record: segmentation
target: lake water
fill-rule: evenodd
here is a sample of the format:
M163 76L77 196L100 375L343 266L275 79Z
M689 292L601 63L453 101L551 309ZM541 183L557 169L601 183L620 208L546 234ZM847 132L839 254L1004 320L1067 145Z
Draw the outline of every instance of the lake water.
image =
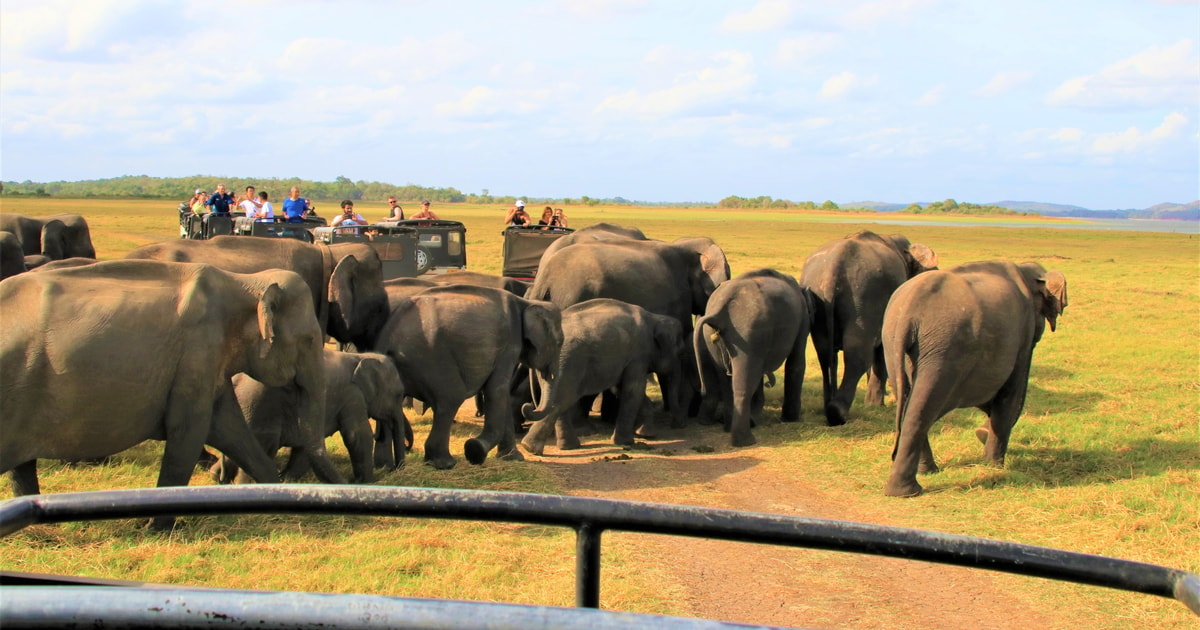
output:
M1060 223L1048 224L1044 221L1038 222L1023 221L1019 219L995 221L990 221L985 225L989 227L1079 229L1160 232L1175 233L1200 234L1200 222L1194 221L1116 219L1089 219L1066 220ZM923 221L899 219L874 218L869 222L890 225L929 225L975 227L982 227L979 223L967 223L948 221Z

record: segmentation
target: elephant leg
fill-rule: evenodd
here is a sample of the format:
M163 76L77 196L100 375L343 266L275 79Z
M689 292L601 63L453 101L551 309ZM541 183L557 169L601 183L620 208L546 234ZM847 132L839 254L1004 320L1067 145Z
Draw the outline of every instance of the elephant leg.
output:
M431 427L425 443L425 462L437 469L442 470L451 469L456 465L456 459L450 454L449 443L451 430L457 410L462 404L451 404L438 400L431 403L434 412Z
M349 454L352 466L354 483L369 484L374 482L373 451L373 437L365 414L355 417L344 417L339 423L339 430L344 444Z
M931 474L940 472L940 469L935 462L928 436L928 432L926 432L919 445L919 455L917 472L920 474Z
M531 453L540 456L544 454L545 445L554 431L556 423L561 413L538 421L531 424L526 434L520 444Z
M1023 409L1028 386L1029 362L1033 353L1031 348L1028 353L1023 353L1018 359L1017 367L984 410L988 413L985 456L994 466L1003 467L1011 433Z
M395 436L387 422L377 421L374 433L374 467L379 468L392 469L397 467L395 442L402 438Z
M833 398L836 386L838 371L838 352L833 346L830 337L824 330L824 323L815 320L811 334L818 361L822 374L822 400L824 407L828 409Z
M876 406L883 406L886 394L887 374L886 364L883 352L883 347L881 343L874 348L874 360L868 376L868 383L865 404Z
M10 479L12 491L15 496L38 495L40 491L37 473L37 461L34 459L15 466L11 472Z
M843 425L855 398L859 381L870 368L874 357L874 347L865 332L855 329L846 330L846 337L843 343L843 360L844 366L841 383L830 402L826 406L826 417L828 426Z
M761 391L763 376L762 364L758 361L740 361L734 363L732 377L727 379L732 407L729 427L732 445L736 447L751 446L757 442L751 431L751 415L755 393Z
M600 420L606 424L615 424L620 413L620 400L616 392L609 389L601 392ZM643 390L645 387L645 381L643 375Z
M785 360L784 373L784 392L781 416L781 422L795 422L801 420L801 397L804 377L806 369L806 337L798 335L791 352Z
M474 398L476 409L474 416L477 418L485 417L485 413L486 401L483 392L477 392Z
M576 450L582 448L582 443L578 436L577 429L586 419L591 406L591 397L586 397L575 405L571 405L559 415L554 425L556 432L556 445L559 450Z
M496 370L484 385L486 407L483 431L475 438L467 440L464 447L464 453L469 462L476 465L482 464L486 459L488 452L496 446L498 458L518 461L524 459L516 447L515 433L513 429L513 420L509 415L511 411L509 394L513 370Z
M939 418L957 384L952 369L944 369L940 366L930 364L919 366L904 408L897 410L898 416L897 425L898 433L893 453L893 464L885 488L885 495L906 497L919 495L923 490L916 478L922 459L927 459L927 464L933 464L932 452L928 439L928 432L933 423Z
M634 425L638 412L646 398L645 391L645 372L643 366L635 366L634 369L627 369L620 382L616 400L618 405L612 437L614 445L627 446L633 446L635 442Z
M260 483L280 483L280 477L270 453L278 451L278 434L255 435L246 424L241 413L229 413L229 409L236 409L238 404L233 395L232 388L229 388L218 404L217 411L213 414L212 425L208 432L207 442L219 450L236 464L240 471L236 474L243 483L247 480L247 476ZM263 444L272 438L273 441Z

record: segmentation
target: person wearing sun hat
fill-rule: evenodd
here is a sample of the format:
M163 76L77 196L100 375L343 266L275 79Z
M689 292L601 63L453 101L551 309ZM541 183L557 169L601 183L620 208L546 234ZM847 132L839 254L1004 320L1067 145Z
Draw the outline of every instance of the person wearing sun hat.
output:
M514 205L509 211L505 219L506 226L529 226L532 220L525 210L525 202L522 200L517 200Z
M429 200L425 200L421 203L422 207L420 211L409 218L412 219L440 220L440 217L431 211L430 206L431 204Z

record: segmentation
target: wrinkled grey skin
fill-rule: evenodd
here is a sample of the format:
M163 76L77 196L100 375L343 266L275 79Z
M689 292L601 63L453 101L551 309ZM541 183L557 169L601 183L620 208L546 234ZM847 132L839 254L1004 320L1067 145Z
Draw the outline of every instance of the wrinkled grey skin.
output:
M360 352L373 349L376 337L388 314L387 297L382 284L382 266L377 254L369 245L360 243L342 243L329 246L308 244L292 239L247 238L239 236L221 236L206 240L176 240L148 245L134 250L126 255L126 259L149 259L173 262L204 262L229 271L247 273L273 268L290 270L299 274L310 287L314 311L319 319L325 314L325 329L327 334L342 343L352 343Z
M650 240L641 230L635 227L627 227L616 224L602 222L580 228L557 239L549 245L542 255L542 261L546 260L553 254L561 249L582 242L589 242L625 239L643 241Z
M15 234L5 231L0 231L0 279L24 273L27 269L21 244Z
M481 464L494 446L502 458L519 459L510 407L509 388L515 370L520 362L542 373L552 383L563 339L560 310L551 304L523 299L500 289L460 285L430 288L398 301L380 335L379 349L394 360L407 393L433 409L433 423L425 444L425 462L439 469L449 469L457 463L449 451L450 432L458 409L467 398L482 390L486 399L483 432L465 444L465 455L472 464Z
M405 452L399 447L412 445L412 429L402 409L404 390L395 367L387 356L375 353L346 353L326 348L323 362L326 380L326 401L323 437L339 432L350 456L354 483L372 483L374 479L374 435L368 419L373 418L394 435L406 435L406 442L394 441L398 452L389 453L390 461L403 465ZM312 468L296 425L297 400L292 390L268 387L245 374L237 374L233 380L241 416L268 455L273 457L281 447L291 447L291 453L283 474L286 479L298 479ZM231 461L223 461L214 467L223 482L233 481L235 474L238 484L249 480Z
M726 410L725 424L733 446L748 446L757 442L751 431L751 402L756 393L761 394L764 375L773 383L773 372L784 365L784 395L781 419L785 422L799 421L801 414L800 400L806 363L805 354L810 323L811 298L792 276L769 269L759 269L744 274L718 287L709 300L705 315L697 319L693 342L697 357L708 356L722 372L715 383L706 379L706 369L700 368L705 390L714 389L719 391Z
M14 214L0 214L0 231L7 231L13 233L21 244L24 254L30 256L43 255L52 261L73 257L96 258L96 253L90 237L90 230L84 217L76 214L63 214L46 217L31 217Z
M883 405L887 378L880 337L884 311L891 295L902 283L920 273L937 268L937 256L927 246L911 243L901 235L881 236L867 230L820 246L805 262L799 282L812 293L814 306L811 335L822 372L823 398L827 425L832 426L844 424L854 400L859 380L870 370L866 404ZM844 369L840 386L837 381L839 350L843 355Z
M5 324L0 330L0 397L4 402L4 430L0 437L0 473L11 471L14 495L39 493L35 459L89 460L112 455L148 439L166 440L158 486L186 486L206 442L240 462L257 481L279 482L275 467L245 426L213 411L221 405L235 405L231 378L243 371L266 383L297 388L300 402L299 427L323 481L342 482L320 440L325 402L322 335L311 310L307 287L294 272L272 271L249 275L228 273L207 265L161 263L152 261L110 261L74 268L19 275L0 282ZM170 527L172 518L155 519L156 527Z
M619 403L613 436L614 445L633 446L635 421L644 401L646 378L650 372L656 373L665 393L680 385L681 372L678 358L685 340L678 321L617 300L603 298L588 300L562 310L563 344L555 372L557 384L553 386L542 377L538 379L542 397L537 406L526 404L522 410L525 418L534 422L521 444L529 451L540 455L551 432L557 429L559 449L579 448L580 444L573 428L587 410L580 407L579 401L616 387Z
M66 258L67 259L48 261L36 267L29 269L31 271L41 272L89 265L98 262L95 258L76 257Z
M675 318L680 323L686 338L690 338L693 325L692 316L703 314L708 298L716 287L730 278L729 266L724 253L716 243L707 237L679 239L671 243L627 239L577 242L543 258L539 273L526 297L549 301L562 308L594 298L612 298L640 306L651 312ZM665 407L672 410L676 404L683 404L699 394L699 381L694 371L695 360L691 344L685 343L681 361L693 391L683 392L675 400L664 400Z
M460 271L451 273L439 274L428 274L422 277L435 285L464 285L481 286L506 290L519 297L523 297L531 284L518 279L470 271Z
M995 465L1002 466L1013 426L1023 409L1034 348L1048 323L1052 332L1068 301L1065 277L1058 271L1047 272L1040 264L993 261L966 264L952 269L925 273L899 287L888 304L882 329L887 367L897 401L897 432L892 469L884 491L891 496L915 496L922 492L916 473L937 471L927 434L934 421L956 408L977 407L989 416L979 434L985 441L985 455Z

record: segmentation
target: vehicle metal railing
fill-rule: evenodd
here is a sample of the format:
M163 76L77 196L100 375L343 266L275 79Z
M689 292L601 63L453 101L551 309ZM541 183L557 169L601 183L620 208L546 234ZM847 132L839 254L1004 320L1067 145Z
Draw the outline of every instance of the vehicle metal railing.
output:
M709 508L575 497L502 492L373 486L285 485L186 487L122 490L19 497L0 503L0 538L34 524L163 516L207 516L237 514L314 514L428 518L509 522L568 527L576 532L576 607L599 609L601 535L605 530L672 535L860 553L970 567L1105 587L1177 599L1200 616L1200 576L1183 570L1132 561L973 537L860 523ZM12 599L6 596L0 599L0 622Z

